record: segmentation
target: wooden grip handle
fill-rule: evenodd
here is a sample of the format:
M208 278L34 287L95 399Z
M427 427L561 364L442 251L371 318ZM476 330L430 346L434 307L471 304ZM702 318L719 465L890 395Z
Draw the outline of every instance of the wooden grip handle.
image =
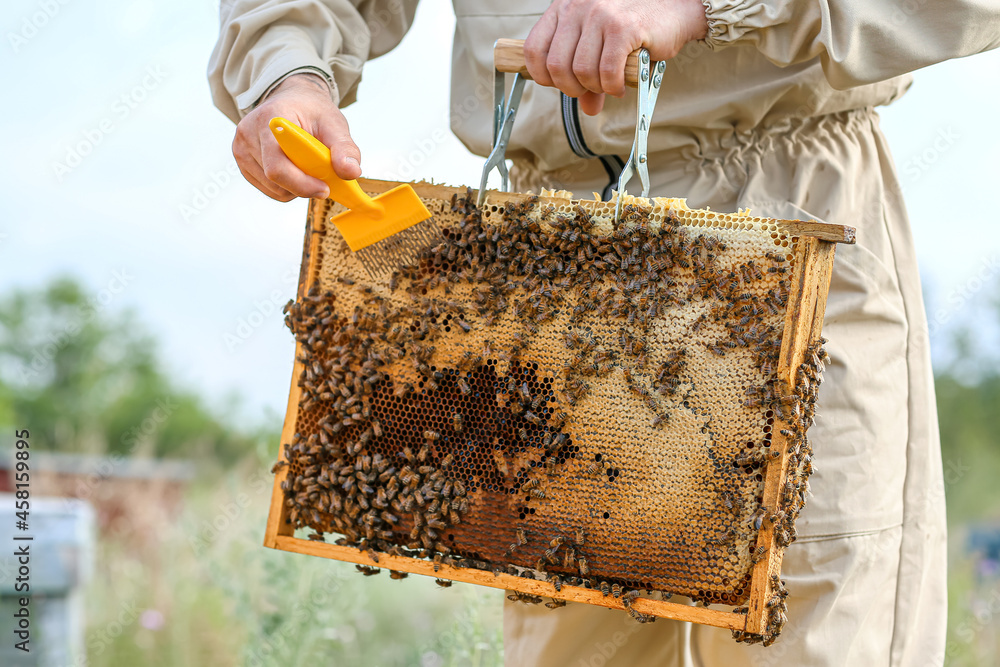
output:
M507 73L516 73L527 79L532 79L527 70L524 55L524 41L502 38L496 41L494 51L494 61L496 70ZM639 59L639 49L627 56L625 67L625 82L627 86L634 88L638 86Z

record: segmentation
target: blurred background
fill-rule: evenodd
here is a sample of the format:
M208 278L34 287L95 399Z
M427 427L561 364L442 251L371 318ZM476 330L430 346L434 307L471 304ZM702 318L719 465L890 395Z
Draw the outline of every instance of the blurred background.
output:
M273 203L243 181L229 152L234 126L212 106L204 74L218 28L216 3L107 0L8 0L0 11L0 89L4 90L0 195L0 490L9 491L15 429L30 429L33 495L52 498L32 510L56 561L35 565L37 663L0 652L1 664L181 665L359 664L436 666L501 664L501 593L462 585L441 591L423 576L392 583L385 576L362 580L351 565L266 550L261 544L294 350L279 310L295 293L306 203ZM1000 51L921 70L905 98L881 112L909 207L923 273L936 372L950 532L948 662L955 665L994 665L1000 650L1000 341L1000 223L997 176ZM476 184L482 163L447 132L451 7L445 0L423 0L412 31L394 52L367 65L357 104L346 110L369 177ZM13 589L11 564L4 560L0 583L4 619Z

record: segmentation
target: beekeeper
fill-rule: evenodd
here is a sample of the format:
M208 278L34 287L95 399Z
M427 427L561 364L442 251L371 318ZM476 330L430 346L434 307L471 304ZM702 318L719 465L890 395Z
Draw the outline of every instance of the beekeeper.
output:
M583 196L606 190L630 149L635 127L635 96L626 94L623 77L626 54L643 45L667 67L648 141L653 196L685 196L691 206L785 218L812 219L857 227L857 245L838 245L824 328L831 358L812 436L817 462L810 499L797 524L798 541L786 551L784 567L790 619L780 640L770 648L736 644L727 630L671 621L639 626L623 614L581 604L554 610L507 602L504 620L505 660L511 666L682 665L941 665L945 649L946 589L944 492L928 337L913 241L895 171L874 107L891 103L908 89L912 69L994 48L1000 41L1000 6L989 0L947 2L839 0L817 2L712 0L464 0L455 0L452 129L470 150L486 156L492 136L492 44L499 37L524 38L528 70L539 85L527 85L507 154L513 161L512 186L516 191L562 188ZM271 136L267 123L274 115L289 118L331 146L335 169L343 179L361 175L361 154L338 107L353 103L365 61L393 49L412 23L416 0L226 0L221 7L221 33L208 70L215 105L238 124L232 151L246 179L274 200L327 196L326 186L292 166Z

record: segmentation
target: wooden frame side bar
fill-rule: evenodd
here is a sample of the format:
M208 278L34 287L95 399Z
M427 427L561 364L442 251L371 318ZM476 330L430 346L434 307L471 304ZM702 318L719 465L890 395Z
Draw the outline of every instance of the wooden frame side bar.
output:
M317 274L320 255L319 244L323 236L324 220L326 205L325 201L312 199L309 204L303 251L308 261L301 266L297 294L299 301L305 296L314 281ZM275 475L269 512L265 530L264 547L277 548L277 540L283 537L290 537L294 532L294 528L286 521L287 511L281 486L288 473L288 468L286 464L278 470ZM287 462L282 443L291 443L294 436L301 390L297 382L304 368L299 360L301 353L299 343L296 342L288 402L279 445L278 462Z
M807 236L798 238L796 252L796 266L790 290L779 362L778 373L783 393L787 395L792 393L798 369L808 348L820 335L832 270L836 243ZM767 602L772 594L771 575L780 573L783 550L776 547L774 525L769 521L764 521L758 534L757 546L766 548L765 556L754 566L751 582L747 631L761 635L767 624ZM764 481L763 506L770 514L775 513L779 505L788 470L788 440L780 432L790 426L776 419L772 431L772 446L781 456L768 464Z

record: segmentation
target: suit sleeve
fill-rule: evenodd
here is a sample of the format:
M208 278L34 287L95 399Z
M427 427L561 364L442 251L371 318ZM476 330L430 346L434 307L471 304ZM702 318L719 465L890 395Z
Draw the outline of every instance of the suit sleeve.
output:
M1000 4L995 0L904 0L900 1L862 0L827 0L763 2L759 0L703 0L709 22L708 46L716 50L734 44L754 45L765 57L780 66L787 66L819 57L826 77L834 88L843 89L884 80L936 63L985 51L1000 46Z
M316 73L328 80L334 100L344 107L354 101L365 61L386 53L399 43L412 23L417 0L222 0L220 10L220 34L209 63L208 76L213 102L223 113L236 123L252 109L265 93L291 73L301 71Z

